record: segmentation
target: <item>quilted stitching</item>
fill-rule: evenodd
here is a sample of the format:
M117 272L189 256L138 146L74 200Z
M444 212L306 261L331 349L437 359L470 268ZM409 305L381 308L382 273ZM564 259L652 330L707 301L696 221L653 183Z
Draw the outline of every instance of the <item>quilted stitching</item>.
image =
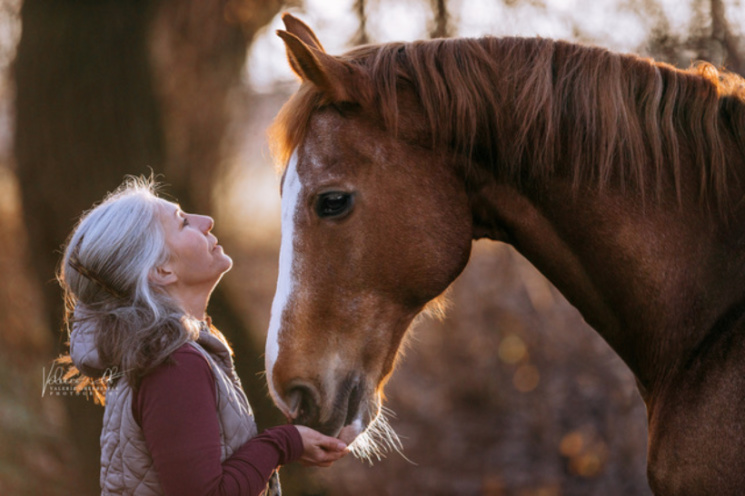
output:
M116 385L108 390L101 439L101 468L100 479L103 495L122 495L145 496L162 494L156 471L146 446L143 434L132 415L132 389L122 378ZM230 351L226 343L207 331L202 331L197 342L189 343L207 358L216 381L217 410L222 444L221 461L225 460L247 441L258 433L250 406L235 371ZM78 334L77 343L87 345L95 350L91 332ZM267 492L267 496L280 495L276 473ZM93 356L89 350L81 355L88 361Z
M146 447L144 437L132 415L132 407L133 391L127 384L121 382L107 392L107 406L105 410L101 441L101 486L103 495L116 494L139 496L162 494L156 471Z
M203 354L211 366L216 382L216 400L222 445L221 462L232 455L234 451L244 444L247 440L256 435L257 431L254 419L247 399L239 384L235 382L236 376L229 350L226 345L215 336L207 332L201 332L197 343L189 343Z

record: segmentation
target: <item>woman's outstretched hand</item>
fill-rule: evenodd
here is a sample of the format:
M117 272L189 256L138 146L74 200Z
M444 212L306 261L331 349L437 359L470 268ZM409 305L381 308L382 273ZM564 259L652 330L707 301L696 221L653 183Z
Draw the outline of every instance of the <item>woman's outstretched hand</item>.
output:
M300 425L296 425L303 441L304 452L299 461L305 466L329 467L334 462L340 459L349 453L346 444L336 438L326 436L308 427Z

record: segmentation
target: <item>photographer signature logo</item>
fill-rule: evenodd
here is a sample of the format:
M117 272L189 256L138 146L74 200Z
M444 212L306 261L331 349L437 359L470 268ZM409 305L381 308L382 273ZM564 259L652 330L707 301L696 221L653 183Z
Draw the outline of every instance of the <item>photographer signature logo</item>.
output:
M104 394L106 386L110 385L115 380L125 375L121 372L115 367L106 369L103 374L100 381L96 384L91 383L87 378L79 377L65 377L67 372L66 368L54 362L47 373L46 367L42 367L42 385L41 396L49 395L50 396L95 396L95 393ZM85 383L90 383L83 386L80 385Z

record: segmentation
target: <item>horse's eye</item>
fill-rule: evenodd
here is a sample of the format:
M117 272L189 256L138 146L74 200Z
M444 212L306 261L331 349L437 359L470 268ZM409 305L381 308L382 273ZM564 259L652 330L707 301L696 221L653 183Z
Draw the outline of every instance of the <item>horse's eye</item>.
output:
M345 192L330 192L319 195L315 207L317 215L321 218L338 218L350 212L353 205L353 195Z

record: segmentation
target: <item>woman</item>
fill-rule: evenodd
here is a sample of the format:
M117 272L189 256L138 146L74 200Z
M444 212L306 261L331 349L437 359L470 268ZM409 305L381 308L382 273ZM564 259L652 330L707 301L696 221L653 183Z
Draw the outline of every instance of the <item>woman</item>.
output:
M66 319L70 333L70 358L80 373L106 388L104 422L101 438L101 484L103 494L248 495L280 493L276 471L280 465L298 460L307 465L328 466L349 452L343 443L302 426L282 425L257 434L251 410L233 366L232 353L222 334L211 325L206 309L211 292L232 263L212 234L213 220L209 217L182 212L178 205L157 197L152 181L132 179L83 216L67 243L59 276L67 301Z

